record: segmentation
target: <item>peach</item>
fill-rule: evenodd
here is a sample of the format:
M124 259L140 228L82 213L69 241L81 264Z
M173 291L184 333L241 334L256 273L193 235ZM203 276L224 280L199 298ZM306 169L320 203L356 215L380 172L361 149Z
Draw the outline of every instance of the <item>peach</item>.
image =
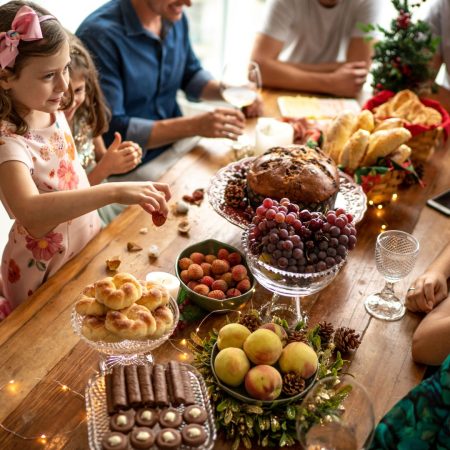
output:
M220 290L224 292L225 292L228 290L228 286L226 282L224 280L218 279L220 280L215 280L212 285L212 290Z
M213 290L209 292L208 297L220 300L226 299L224 298L226 297L224 292L220 290Z
M190 259L191 259L193 263L198 264L200 265L205 259L205 255L199 252L194 252L190 255Z
M227 290L226 294L228 298L237 297L241 295L241 292L237 289L235 288L231 288Z
M282 343L283 347L287 344L288 336L286 330L280 325L275 323L266 323L259 327L261 329L267 329L273 332L278 336Z
M207 296L210 291L210 289L207 285L203 284L197 284L193 289L196 293Z
M236 323L231 323L222 327L219 332L217 341L217 345L220 350L222 350L229 347L242 348L243 344L246 339L251 333L249 329L243 325Z
M207 263L208 262L204 262L199 265L202 267L204 275L210 275L211 271L211 264Z
M275 333L266 329L258 329L252 333L246 340L243 347L248 358L256 365L261 364L273 365L277 361L281 354L283 348L281 341Z
M217 254L217 258L219 259L228 260L229 251L227 249L223 248L222 248L218 250Z
M247 278L242 280L237 284L236 288L240 290L241 292L245 292L251 289L251 283L249 279Z
M212 262L216 259L218 258L216 256L212 254L209 254L205 256L205 262L210 263L208 264L212 264Z
M225 273L229 271L230 267L228 261L226 261L221 259L217 259L213 261L211 265L211 269L212 273L216 275L220 275Z
M242 259L241 255L237 252L233 252L228 255L228 262L229 262L232 267L241 263Z
M237 387L243 382L246 375L250 368L250 364L246 355L242 349L230 347L222 350L216 356L214 363L214 368L217 376L221 381L230 386Z
M280 373L273 367L269 365L257 365L248 371L245 377L245 388L248 394L252 397L259 400L270 401L274 400L280 396L282 388L282 378Z
M214 280L213 278L207 275L206 275L200 279L200 283L204 284L211 288L212 284L213 284Z
M189 266L188 271L189 278L192 280L198 280L200 279L204 276L203 271L200 265L194 263Z
M318 366L318 357L314 350L308 345L302 342L292 342L286 346L283 350L279 360L279 365L282 372L284 373L292 371L295 372L304 379L311 377L316 371Z
M245 266L239 264L239 265L234 266L231 271L233 279L238 282L246 278L247 276L247 270Z
M188 283L190 280L189 275L187 270L183 270L180 272L180 276L181 280L185 283Z
M184 257L186 258L181 258L179 261L179 267L183 270L187 270L188 268L193 262L190 258Z

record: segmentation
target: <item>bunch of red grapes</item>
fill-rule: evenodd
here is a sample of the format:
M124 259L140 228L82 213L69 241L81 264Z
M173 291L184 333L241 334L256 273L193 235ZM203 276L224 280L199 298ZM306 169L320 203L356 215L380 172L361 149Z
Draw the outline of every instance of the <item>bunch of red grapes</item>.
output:
M249 232L250 248L255 254L262 254L265 260L274 267L294 273L312 273L321 272L338 264L347 256L348 251L353 249L356 244L356 230L353 224L353 217L341 208L329 211L326 215L319 212L311 212L307 210L300 211L298 205L291 203L286 197L278 201L266 198L256 210Z

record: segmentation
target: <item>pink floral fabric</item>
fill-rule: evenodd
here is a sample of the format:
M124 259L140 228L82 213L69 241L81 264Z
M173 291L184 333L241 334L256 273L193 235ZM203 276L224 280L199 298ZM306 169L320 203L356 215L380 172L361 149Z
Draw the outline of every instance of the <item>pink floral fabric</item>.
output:
M16 220L9 234L9 240L2 256L1 264L3 283L3 294L9 301L0 302L0 319L29 296L64 264L81 250L100 229L99 214L95 211L59 225L45 236L38 238L33 236ZM34 182L40 193L79 189L88 187L89 183L84 170L76 157L75 147L70 130L63 113L59 111L55 116L55 121L49 128L29 131L23 136L15 135L13 125L4 122L0 124L0 164L13 160L23 162L29 169ZM7 211L11 214L10 206L5 204Z

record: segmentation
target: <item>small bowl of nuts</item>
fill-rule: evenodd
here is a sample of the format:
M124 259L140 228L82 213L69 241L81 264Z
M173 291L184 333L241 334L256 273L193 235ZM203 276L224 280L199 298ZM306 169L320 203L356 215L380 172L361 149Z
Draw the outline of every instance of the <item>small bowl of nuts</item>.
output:
M176 274L180 280L181 288L189 299L201 307L209 311L236 309L252 297L254 292L256 282L248 267L245 258L241 252L232 246L213 239L209 239L190 246L181 252L176 261Z

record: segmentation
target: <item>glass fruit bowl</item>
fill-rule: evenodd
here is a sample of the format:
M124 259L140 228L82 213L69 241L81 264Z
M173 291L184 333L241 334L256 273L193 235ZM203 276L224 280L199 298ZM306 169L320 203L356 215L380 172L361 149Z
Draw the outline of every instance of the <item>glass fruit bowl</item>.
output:
M217 375L214 364L215 359L219 351L217 344L214 344L213 351L212 349L210 364L213 375L217 384L226 392L235 398L247 404L256 405L266 407L272 407L286 404L297 401L305 396L314 385L317 377L317 370L312 376L305 380L305 387L303 391L295 395L288 397L282 393L276 400L260 400L250 397L243 386L233 387L228 386L221 381Z
M345 264L346 258L337 264L323 271L311 273L297 273L291 272L277 268L263 261L260 255L253 252L250 245L249 238L249 228L243 232L242 239L243 246L249 268L259 283L273 294L272 298L268 303L263 306L262 315L269 321L275 316L280 318L286 320L290 327L295 327L297 323L305 319L301 312L300 297L314 294L320 291L329 285L334 279Z
M126 339L115 342L95 341L87 339L82 333L82 326L84 317L76 312L75 307L72 311L71 322L75 334L90 346L99 352L100 356L100 368L103 373L116 364L141 364L153 362L153 357L150 352L162 344L171 336L177 325L179 318L179 310L176 302L171 296L167 305L173 314L173 322L171 326L162 336L152 339L134 340Z

